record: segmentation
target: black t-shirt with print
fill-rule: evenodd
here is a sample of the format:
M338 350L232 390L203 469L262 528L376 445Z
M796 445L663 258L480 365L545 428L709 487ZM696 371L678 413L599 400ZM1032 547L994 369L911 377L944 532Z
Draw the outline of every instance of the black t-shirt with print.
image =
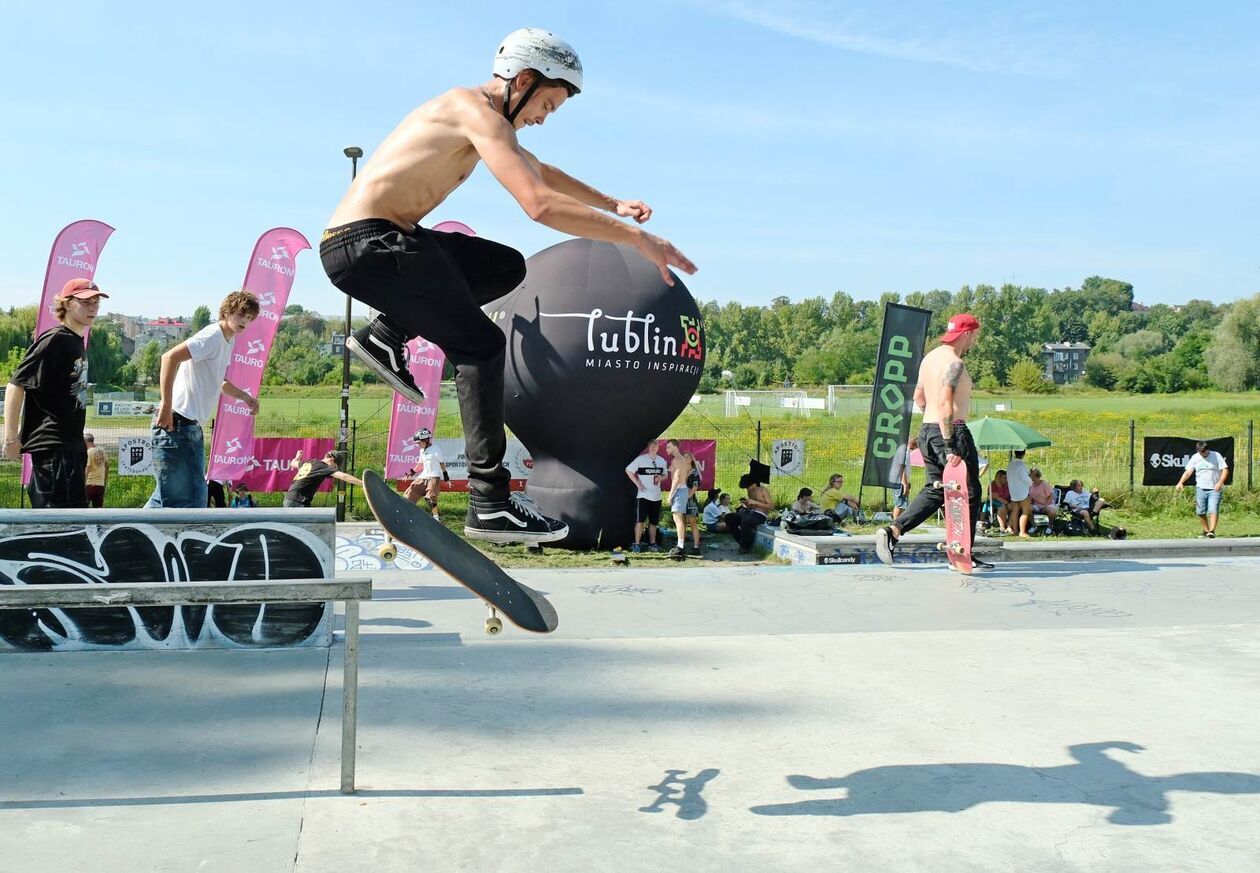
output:
M86 413L87 363L83 338L65 325L60 325L44 332L33 343L11 377L10 382L26 390L20 439L24 453L36 453L71 446L82 447Z
M337 472L336 468L321 460L311 460L301 464L286 494L287 499L300 502L305 505L309 506L323 481Z

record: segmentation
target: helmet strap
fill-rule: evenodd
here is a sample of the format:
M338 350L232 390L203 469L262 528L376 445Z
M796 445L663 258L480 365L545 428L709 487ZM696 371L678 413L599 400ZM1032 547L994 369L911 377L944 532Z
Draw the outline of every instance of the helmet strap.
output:
M540 85L541 78L536 75L534 81L531 85L525 92L518 105L514 110L509 111L509 105L511 93L511 80L507 80L504 91L503 104L502 109L504 117L508 120L510 124L514 124L517 117L523 108L528 102Z

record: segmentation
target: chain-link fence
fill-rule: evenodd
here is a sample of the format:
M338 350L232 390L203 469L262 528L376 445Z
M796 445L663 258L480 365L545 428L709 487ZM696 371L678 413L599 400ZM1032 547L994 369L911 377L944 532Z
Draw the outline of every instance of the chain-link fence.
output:
M1026 462L1042 469L1044 477L1056 486L1077 478L1111 496L1142 489L1142 441L1144 436L1235 437L1235 459L1229 487L1241 490L1254 488L1254 423L1221 415L1152 415L1137 420L1110 415L1047 415L1013 410L1002 415L1031 424L1052 440L1052 447L1030 450ZM787 505L804 485L820 491L833 473L843 474L847 493L861 494L864 507L879 508L887 498L881 488L860 485L868 422L865 414L757 418L747 414L732 419L723 416L720 404L690 405L662 436L717 441L715 485L733 493L751 458L770 463L772 446L776 440L800 440L804 447L798 472L773 478L770 487L777 503ZM123 418L91 415L87 427L111 462L106 507L142 507L153 489L149 475L119 475L120 448L129 438L149 436L150 422L147 415ZM383 466L390 420L385 400L352 422L351 461L353 470ZM335 438L336 422L327 405L311 404L292 417L265 415L258 421L257 436ZM28 506L21 482L21 465L13 461L0 462L0 508ZM437 438L461 437L460 421L453 398L444 398L435 430ZM1009 452L981 450L991 473L1006 465ZM352 492L347 505L351 517L367 517L363 500ZM320 492L315 499L316 506L335 506L336 492ZM280 505L282 494L254 494L260 505ZM916 489L922 481L922 470L913 470L912 483ZM457 504L462 498L452 495L443 498Z

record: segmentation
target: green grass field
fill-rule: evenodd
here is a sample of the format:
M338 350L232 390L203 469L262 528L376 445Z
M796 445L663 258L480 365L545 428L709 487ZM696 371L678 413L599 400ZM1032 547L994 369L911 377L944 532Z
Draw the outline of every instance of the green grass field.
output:
M1072 393L1044 396L977 394L973 404L973 418L986 414L1015 419L1036 427L1053 440L1053 447L1031 451L1027 460L1056 485L1077 477L1098 488L1118 507L1108 518L1128 527L1133 536L1186 536L1198 533L1190 498L1166 488L1145 488L1140 485L1142 436L1234 436L1237 456L1221 524L1222 535L1260 535L1260 507L1255 493L1245 493L1254 465L1248 455L1248 425L1260 416L1260 394L1123 395ZM738 408L739 416L727 418L724 395L704 395L698 404L689 405L664 434L683 439L717 439L716 485L734 492L750 457L758 454L758 420L761 424L760 457L767 461L773 440L796 439L805 441L805 467L801 476L775 478L770 489L781 506L789 503L804 484L819 491L833 472L846 476L846 490L858 492L864 454L868 398L845 398L838 416L812 409L808 418L782 408ZM256 433L261 436L335 437L340 406L336 396L300 397L313 389L277 389L263 395ZM389 426L391 396L381 387L359 390L351 402L351 416L355 423L355 466L380 466ZM112 476L108 497L110 506L140 506L151 491L150 478ZM121 435L147 432L147 419L90 418L88 426L107 447ZM452 386L444 387L435 431L439 438L461 436L461 426ZM0 464L0 506L17 507L20 501L16 463ZM444 495L442 510L453 519L461 519L465 504L461 494ZM882 489L867 487L861 493L863 506L878 510L885 499ZM1134 493L1129 492L1131 419L1134 423L1136 458ZM984 452L995 470L1006 462L1007 452ZM352 503L352 513L362 518L366 509L361 498ZM280 504L280 495L257 495L265 505ZM331 506L331 495L320 495L319 501ZM921 483L922 472L917 470L914 485Z

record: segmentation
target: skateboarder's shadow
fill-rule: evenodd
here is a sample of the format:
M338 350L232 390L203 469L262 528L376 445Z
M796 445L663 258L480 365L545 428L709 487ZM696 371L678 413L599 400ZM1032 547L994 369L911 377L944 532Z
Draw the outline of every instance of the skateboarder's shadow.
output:
M1137 753L1144 747L1129 742L1117 741L1073 745L1067 749L1077 763L1059 766L1035 767L990 763L896 765L871 768L833 779L791 774L786 778L792 787L805 790L846 788L846 797L757 806L750 811L760 815L828 815L843 816L931 811L959 812L985 802L1080 803L1114 808L1107 818L1113 825L1153 825L1170 823L1168 792L1181 791L1228 794L1260 794L1260 774L1227 772L1200 772L1158 777L1143 776L1103 753L1109 749Z

